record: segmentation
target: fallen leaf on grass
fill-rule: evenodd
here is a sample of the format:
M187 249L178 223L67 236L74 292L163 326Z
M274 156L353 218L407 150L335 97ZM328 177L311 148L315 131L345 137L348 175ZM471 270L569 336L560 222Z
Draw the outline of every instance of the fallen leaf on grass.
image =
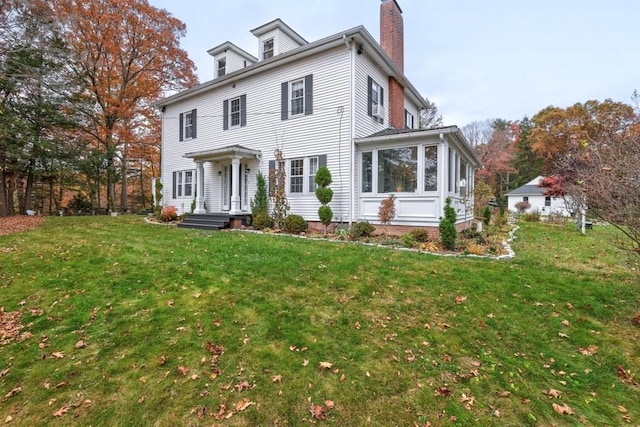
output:
M77 349L80 349L86 347L86 345L84 341L83 340L79 340L75 345L76 350Z
M490 313L485 317L490 318L495 318L495 315L492 313Z
M10 415L7 415L6 419L5 417L5 424L6 424L10 423L13 419L14 418Z
M10 372L10 368L7 368L1 371L0 372L0 378L4 377L5 376Z
M467 300L467 296L456 296L455 299L455 304L461 304L465 301Z
M220 327L221 323L221 320L219 319L217 319L213 321L214 326L219 327Z
M303 363L301 364L305 367L308 366L309 362L309 360L307 359L303 359Z
M282 376L280 375L276 375L272 377L272 382L277 383L281 383L282 381Z
M591 356L597 353L598 351L598 347L594 345L591 345L586 348L578 348L578 350L582 355L587 356Z
M313 418L320 420L325 420L326 418L326 414L323 406L322 405L318 405L311 403L310 410L311 413Z
M616 368L618 377L625 383L633 385L638 385L633 374L632 375L630 371L625 370L621 365L617 365Z
M144 403L146 401L146 397L144 396L142 396L142 397L138 399L137 403L140 404Z
M188 374L189 370L189 369L184 366L180 365L177 369L183 376L186 376Z
M567 309L572 310L574 309L574 307L571 303L567 303L566 305Z
M53 414L54 417L59 417L63 415L69 411L70 407L70 405L68 404L66 404L64 405L56 411Z
M10 398L13 397L21 392L21 387L16 387L8 392L3 398L2 401L5 401Z
M169 299L167 303L168 307L173 307L174 303L174 300L173 299Z
M360 330L361 328L361 326L359 322L356 322L354 326L356 330Z
M65 357L64 353L59 351L51 354L52 357L60 359Z
M330 410L334 408L335 404L333 401L329 400L325 400L324 404L327 409Z
M560 405L556 403L553 403L552 405L555 412L561 415L573 415L574 413L572 409L567 405L566 404Z
M245 380L240 383L236 384L235 387L239 393L245 390L249 390L253 388L253 386L246 380Z
M620 412L625 413L627 412L627 409L626 408L622 406L619 406L617 407Z
M569 321L565 319L565 320L562 321L562 325L567 327L571 324L570 323Z
M569 336L563 333L558 333L558 335L559 337L568 339L569 337Z
M255 404L256 403L251 401L247 398L237 402L235 406L236 411L239 412L243 411L249 407L250 406Z
M320 362L319 364L319 368L322 370L327 370L332 368L333 364L329 362Z
M547 397L552 398L560 398L562 393L558 390L552 388L548 390L550 391L543 391L543 394L547 395Z

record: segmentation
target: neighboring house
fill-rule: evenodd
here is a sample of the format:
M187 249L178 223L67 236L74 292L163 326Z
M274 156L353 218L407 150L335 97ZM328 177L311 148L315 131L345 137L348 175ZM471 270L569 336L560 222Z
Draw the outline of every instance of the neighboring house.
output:
M396 196L396 215L391 224L401 226L437 227L447 197L451 197L458 212L459 229L468 225L472 218L474 171L481 164L457 126L426 130L416 130L420 111L427 107L424 99L403 73L403 25L402 12L396 0L381 0L381 46L362 25L310 43L278 18L251 31L258 39L258 57L253 56L228 41L208 51L216 63L214 79L156 102L162 113L162 160L163 204L177 206L179 212L189 212L195 199L195 213L224 213L235 219L247 219L250 214L250 202L256 192L256 174L259 170L268 179L270 171L279 166L285 167L289 213L301 215L312 224L319 221L314 176L319 167L327 166L332 175L334 196L331 205L335 222L377 221L380 202L392 194ZM281 165L276 165L274 151L281 148L285 158Z
M569 212L565 198L559 197L546 196L544 187L539 186L543 178L542 176L539 176L524 185L505 194L508 199L507 205L509 211L518 212L516 204L520 202L528 202L530 206L525 212L532 212L537 211L542 215L547 216L550 214L557 214L563 216L572 216L572 212Z

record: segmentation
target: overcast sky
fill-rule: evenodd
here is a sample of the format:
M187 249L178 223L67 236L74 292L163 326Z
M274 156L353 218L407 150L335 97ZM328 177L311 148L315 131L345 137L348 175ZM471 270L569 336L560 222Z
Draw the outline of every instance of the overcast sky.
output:
M513 0L398 0L403 12L405 36L405 74L420 92L436 104L447 125L463 126L473 121L497 118L516 120L532 116L548 105L563 107L593 99L629 102L634 89L640 90L640 0L539 0L532 2ZM196 65L200 82L213 79L214 60L205 51L228 40L257 57L258 44L250 30L279 17L310 42L362 24L379 41L379 0L149 0L154 6L166 9L187 25L187 36L182 41L182 45Z

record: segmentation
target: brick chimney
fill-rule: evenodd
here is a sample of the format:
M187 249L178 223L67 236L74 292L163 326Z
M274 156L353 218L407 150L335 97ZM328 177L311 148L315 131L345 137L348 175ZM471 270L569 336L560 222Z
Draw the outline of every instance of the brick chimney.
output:
M380 44L382 48L393 61L400 71L404 74L404 35L402 11L396 0L381 0L380 15ZM397 129L402 129L404 126L404 88L394 77L389 76L389 117L390 125Z

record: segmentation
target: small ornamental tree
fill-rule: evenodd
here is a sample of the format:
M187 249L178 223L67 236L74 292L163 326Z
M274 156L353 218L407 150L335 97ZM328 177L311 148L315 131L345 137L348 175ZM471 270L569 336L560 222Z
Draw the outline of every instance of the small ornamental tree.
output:
M259 214L268 214L268 197L267 192L266 181L264 175L259 171L256 176L256 182L257 186L255 194L253 200L251 200L251 212L254 217Z
M457 218L456 210L451 205L451 198L447 197L445 201L444 216L440 218L439 229L441 243L444 249L453 250L454 251L457 237L457 231L455 226Z
M321 204L318 213L320 220L324 227L324 234L327 235L327 228L333 218L333 214L332 209L327 205L331 202L333 195L333 190L327 187L332 183L331 173L327 167L323 166L318 169L315 176L315 182L318 187L315 193L318 200Z
M382 225L385 226L385 237L387 233L386 227L395 216L395 196L392 194L381 202L378 212L378 218Z
M273 204L273 209L272 216L275 228L280 228L283 226L283 222L287 214L289 207L286 191L286 173L284 165L285 161L283 153L279 147L274 152L276 168L269 171L270 175L269 178L274 184L273 192L271 196Z
M523 213L530 208L531 208L531 204L527 201L521 201L519 202L518 202L514 205L518 212L518 213L522 214Z

